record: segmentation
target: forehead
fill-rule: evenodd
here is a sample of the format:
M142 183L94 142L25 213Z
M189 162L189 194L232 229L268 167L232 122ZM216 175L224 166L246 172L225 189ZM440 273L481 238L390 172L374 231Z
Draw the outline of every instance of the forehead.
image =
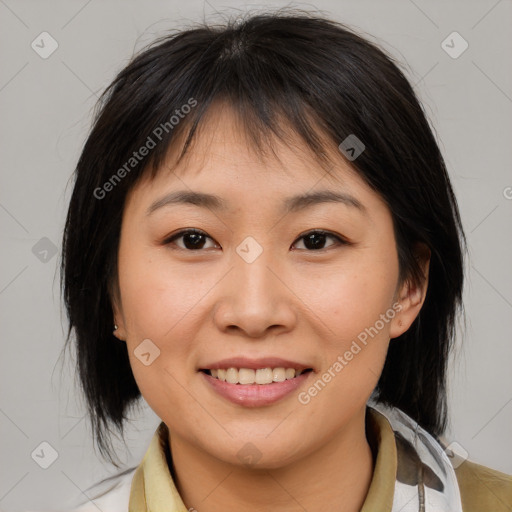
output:
M291 127L283 123L280 127L282 138L269 133L261 138L259 146L251 137L254 131L247 128L248 121L226 103L220 102L211 106L199 124L192 143L181 160L177 162L187 131L181 132L169 148L165 160L153 178L147 173L129 195L148 200L174 189L207 192L224 196L227 203L236 202L239 195L245 199L252 194L256 197L275 198L322 189L345 192L362 197L376 194L369 188L356 171L345 159L335 144L324 134L323 138L327 159L321 161Z

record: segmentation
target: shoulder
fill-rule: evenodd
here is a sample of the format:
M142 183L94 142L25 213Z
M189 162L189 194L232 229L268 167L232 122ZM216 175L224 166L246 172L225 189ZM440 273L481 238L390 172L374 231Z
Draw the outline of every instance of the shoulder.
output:
M460 490L463 512L479 512L485 510L491 510L494 512L510 512L512 509L512 476L476 463L467 460L455 468L455 472Z
M132 480L137 468L129 468L123 472L105 479L89 488L85 490L77 500L69 506L74 508L69 512L98 512L98 510L106 512L128 510L129 499Z

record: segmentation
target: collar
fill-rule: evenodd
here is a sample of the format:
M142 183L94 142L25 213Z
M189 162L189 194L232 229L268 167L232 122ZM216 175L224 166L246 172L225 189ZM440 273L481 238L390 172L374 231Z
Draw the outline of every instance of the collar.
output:
M188 512L175 485L174 481L170 473L166 458L165 450L168 445L168 429L164 422L161 422L152 438L148 449L144 456L142 461L135 471L131 485L129 505L129 512Z
M396 475L397 471L397 454L394 433L390 423L384 415L371 407L367 407L366 412L366 436L371 447L374 458L374 467L373 474L369 489L364 503L361 512L372 512L379 510L383 512L387 512L392 510Z

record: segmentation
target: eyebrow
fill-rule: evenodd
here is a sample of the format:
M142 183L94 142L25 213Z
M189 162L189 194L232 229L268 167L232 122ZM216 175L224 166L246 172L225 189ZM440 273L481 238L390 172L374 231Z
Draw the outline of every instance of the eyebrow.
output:
M346 193L327 190L322 190L316 192L306 193L286 198L283 203L282 213L290 213L299 211L317 204L332 202L336 203L340 203L360 211L363 214L367 215L367 210L363 204L356 198ZM218 196L206 193L183 190L172 192L159 199L150 205L146 212L148 216L158 209L171 205L178 204L190 204L209 209L219 211L224 211L228 210L228 203L223 199Z

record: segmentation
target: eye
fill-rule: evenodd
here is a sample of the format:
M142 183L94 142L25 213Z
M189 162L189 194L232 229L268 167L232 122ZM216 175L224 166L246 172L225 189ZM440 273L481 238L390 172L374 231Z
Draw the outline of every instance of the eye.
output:
M193 229L189 229L185 230L182 230L168 238L163 242L165 246L174 242L176 240L183 239L183 245L176 244L180 249L189 250L198 250L205 249L205 240L208 239L213 241L214 240L201 230ZM213 247L216 245L214 243Z
M203 231L196 229L184 229L166 239L163 243L165 245L173 244L178 246L180 249L193 251L215 247L216 243ZM334 245L346 245L348 242L342 238L329 232L321 230L313 230L301 236L298 240L302 241L304 247L299 247L300 250L317 251L327 249ZM335 241L325 248L326 241L329 238ZM213 244L209 248L206 243L207 240L213 241ZM175 240L182 240L182 243L176 243Z
M303 245L305 249L312 250L321 250L329 248L333 245L337 245L341 244L346 245L348 242L338 236L328 232L321 230L313 230L301 236L298 240L304 240ZM330 238L336 241L335 243L325 247L326 240Z

